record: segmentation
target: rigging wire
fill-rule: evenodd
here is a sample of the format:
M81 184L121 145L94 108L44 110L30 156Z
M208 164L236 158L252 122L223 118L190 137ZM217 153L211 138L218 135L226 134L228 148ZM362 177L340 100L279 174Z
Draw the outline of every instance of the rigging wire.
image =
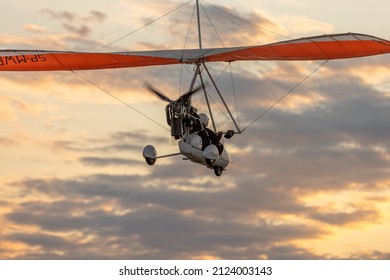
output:
M268 29L255 24L239 17L222 9L217 6L210 3L204 0L201 1L204 2L209 5L215 9L224 13L240 21L252 26L256 28L267 32L280 37L290 40L292 38L290 38L286 36Z
M193 1L194 0L191 0L187 2L178 6L175 8L152 20L140 27L130 32L111 42L101 47L94 52L98 52L100 51L129 36L146 27L154 23L162 18L167 16L172 13L184 7Z
M214 31L223 47L225 47L225 46L220 36L215 27L208 14L206 11L206 10L202 4L201 5L202 9Z
M95 83L79 73L73 70L70 71L98 89L108 95L120 102L137 113L151 121L168 131L170 131L169 129L160 123L154 120L142 112L121 99L116 96ZM183 4L179 5L173 9L156 18L151 20L142 26L124 35L117 39L112 41L96 50L94 52L98 52L108 47L129 36L144 28L169 15L183 8L194 0L191 0ZM110 36L118 31L111 33L110 32ZM128 27L121 29L122 30L128 29ZM189 35L187 34L186 42Z
M210 90L216 87L213 86L215 85L208 85L210 86L206 89L206 93L213 103L225 117L231 124L234 124L234 122L221 107L212 96L213 95L209 94ZM219 82L218 81L221 77L226 71L230 64L231 63L227 64L223 70L215 80L214 78L215 83ZM199 99L195 106L196 107L198 107L199 103L206 97L203 95L200 100ZM186 67L185 67L187 71L191 74L190 70ZM237 111L237 116L238 114L238 109Z
M162 31L166 26L170 24L168 20L170 19L168 18L164 19L162 18L158 19L160 20L159 24L155 24L157 25L157 28L155 28L151 27L152 30L148 36L144 36L146 37L136 45L135 46L133 49L137 50L139 46L143 46L141 45L146 42L147 39L156 33L161 33L161 29ZM182 12L181 9L185 7L183 5L183 7L171 12L170 14L170 18L177 16L178 14ZM147 26L145 26L145 30ZM192 10L195 10L195 6L194 9ZM192 19L191 20L192 22Z
M159 126L163 128L168 131L170 131L169 129L164 126L160 123L154 120L148 116L129 104L116 96L98 85L84 76L77 72L73 70L70 71L82 79L95 87L100 90L104 93L110 96L123 104L144 117L153 122Z
M187 32L186 37L182 51L182 55L181 57L183 60L185 50L188 42L189 36L191 29L192 24L196 9L196 7L194 4L193 10ZM185 67L185 65L183 64L181 64L180 79L179 93L179 97L180 97L182 85L183 79L183 67ZM188 69L187 70L188 72Z
M302 84L315 73L326 64L329 60L326 60L316 68L309 74L296 85L280 98L276 101L267 109L253 121L246 127L240 132L242 133L251 126L262 117L279 103L285 98Z
M238 106L237 98L236 94L235 85L234 81L232 68L231 63L230 61L229 65L230 69L230 73L232 85L233 92L234 96L236 111L236 116L238 125L240 128L240 122Z
M183 48L182 57L183 59L184 53L184 52L186 48L188 41L191 29L192 24L196 9L196 6L194 5L191 17L187 31L186 37Z
M225 116L229 121L230 119L226 113L219 105L209 93L208 96L211 100L212 100L214 104ZM217 83L219 79L226 71L229 66L229 64L227 64L225 68L223 70L215 80L216 84ZM209 85L208 90L207 88L206 93L207 93L214 87L213 85ZM203 100L204 96L198 101L198 103L194 106L197 107L199 103ZM188 68L187 70L189 71Z
M101 87L74 70L70 71L84 80L131 109L146 118L168 131L171 131L163 125L148 116L137 109ZM242 133L250 127L268 112L289 95L316 72L326 64L329 60L326 60L296 85L280 98L260 115L246 127L240 131ZM125 38L167 16L183 8L194 0L190 1L180 5L175 8L152 20L142 26L99 48L94 52L98 52L107 47ZM205 3L217 10L229 16L247 24L255 27L259 29L273 34L288 39L290 38L281 34L272 31L252 23L226 11L204 0L201 1ZM237 100L231 64L230 62L215 80L217 81L230 65L230 71L233 91L238 121L239 121ZM224 44L202 3L200 4L208 20L222 45L223 47ZM195 11L195 7L194 7L185 42L183 49L183 54L187 44ZM218 104L210 95L206 93L227 119L229 119L225 112L220 108ZM182 75L183 69L181 69L180 86L179 92L182 84ZM206 92L208 92L212 87L211 85ZM187 70L189 72L188 68L184 66Z
M214 10L216 9L212 7L210 7L214 9L209 9L209 17L213 18L214 24L214 26L219 26L215 24L219 24L221 27L222 25L222 30L226 30L227 26L227 22L230 22L236 25L236 26L240 26L248 30L253 34L253 26L248 26L248 24L243 24L243 22L239 22L230 16L226 14L222 14L220 10ZM260 44L256 39L255 37L251 36L249 38L245 36L245 33L240 32L236 32L236 35L238 35L243 39L252 42L257 45ZM229 35L224 34L225 38L229 38ZM235 43L231 44L235 46ZM230 40L232 39L230 36ZM214 30L216 29L215 27Z

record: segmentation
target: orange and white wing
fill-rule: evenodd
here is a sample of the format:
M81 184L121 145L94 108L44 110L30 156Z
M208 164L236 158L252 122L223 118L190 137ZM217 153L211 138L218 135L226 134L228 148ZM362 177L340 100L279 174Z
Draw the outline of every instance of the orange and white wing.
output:
M64 71L121 68L189 63L226 61L224 62L241 61L272 60L323 60L340 59L378 55L390 53L390 41L368 35L352 33L341 34L325 35L285 41L264 45L227 48L219 48L184 50L165 50L130 52L95 53L59 51L48 51L38 50L34 51L20 50L6 50L0 51L0 71L51 71L60 70Z
M291 40L270 44L250 47L246 47L210 55L207 58L208 61L227 61L250 60L323 60L342 59L378 55L390 53L390 42L373 36L353 33L326 35Z

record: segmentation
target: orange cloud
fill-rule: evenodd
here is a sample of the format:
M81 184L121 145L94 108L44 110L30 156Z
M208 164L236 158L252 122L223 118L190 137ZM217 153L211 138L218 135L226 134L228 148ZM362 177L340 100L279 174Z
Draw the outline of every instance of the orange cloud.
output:
M23 30L24 29L27 31L34 33L41 34L46 32L49 30L46 27L33 24L26 24L23 26Z
M16 119L18 114L21 113L32 115L36 115L42 112L42 106L38 105L33 105L24 101L23 101L19 98L3 96L1 97L0 98L0 119L5 120L14 120Z
M233 163L221 178L215 178L209 169L176 158L158 162L156 166L146 166L141 155L142 147L149 142L158 145L158 151L177 151L176 143L170 143L169 133L130 112L72 73L6 74L1 77L6 98L0 98L2 121L8 133L0 136L2 182L0 206L0 216L2 227L0 258L82 258L165 259L191 258L270 259L358 257L379 258L388 256L389 139L389 111L384 98L385 88L370 85L360 70L359 61L327 64L326 70L311 79L244 133L225 142L227 148L233 152ZM316 66L311 63L241 63L236 69L237 92L244 125L256 118L266 108L293 87ZM170 96L177 96L190 82L178 90L181 74L191 72L179 67L149 68L81 73L91 81L131 103L143 104L146 112L164 122L164 104L141 88L147 79ZM45 47L59 46L69 48L84 41L79 34L92 35L91 23L104 21L104 15L88 12L84 17L71 12L51 11L49 17L60 21L63 30L43 33L39 40L10 36L1 37L11 40L5 46L38 44ZM176 36L182 27L188 28L188 13L169 19L180 22L169 30L163 23L147 31L173 35L161 41L151 39L150 47L160 46L169 47L180 42ZM304 18L285 18L295 33L333 30L330 25ZM261 39L265 32L235 27L233 34L223 38L236 43L253 35ZM281 20L244 12L244 18L269 27L277 27ZM218 81L227 92L231 85L230 72ZM382 82L381 69L371 81ZM24 26L32 31L39 31L39 26ZM214 35L209 37L210 43L219 44ZM231 25L215 21L217 28ZM20 120L18 128L12 125L13 120ZM213 65L213 73L222 68L218 65ZM168 10L174 3L164 2ZM365 71L376 68L370 64Z
M302 16L282 16L275 19L281 26L286 26L291 34L298 35L298 36L310 34L322 34L331 33L334 31L334 27L329 23L313 19L308 17Z

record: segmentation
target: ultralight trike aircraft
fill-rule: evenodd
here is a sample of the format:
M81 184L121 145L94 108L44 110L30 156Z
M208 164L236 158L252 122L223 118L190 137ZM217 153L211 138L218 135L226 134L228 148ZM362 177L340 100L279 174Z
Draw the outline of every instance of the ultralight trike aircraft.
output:
M177 155L182 155L193 162L201 164L213 170L219 177L232 160L221 140L222 135L229 140L233 135L242 133L245 129L241 129L233 116L207 66L208 63L218 62L283 60L287 61L302 60L325 60L342 59L378 55L390 53L390 41L365 34L350 33L323 35L283 41L265 45L245 46L222 48L203 48L199 16L199 0L195 0L197 14L199 49L171 50L136 51L128 52L83 52L9 49L0 51L0 71L70 71L153 66L161 65L184 64L194 65L194 74L188 92L174 101L147 83L146 87L160 98L168 103L165 108L167 122L170 127L171 136L178 140L179 152L174 154L158 156L155 148L149 145L144 148L143 155L148 165L153 165L157 159ZM216 132L212 109L210 108L206 86L202 74L207 75L213 87L221 99L234 125L234 129L223 132ZM209 109L208 113L213 124L213 130L207 128L208 122L208 116L197 112L191 101L191 96L202 90ZM197 81L200 87L195 87Z

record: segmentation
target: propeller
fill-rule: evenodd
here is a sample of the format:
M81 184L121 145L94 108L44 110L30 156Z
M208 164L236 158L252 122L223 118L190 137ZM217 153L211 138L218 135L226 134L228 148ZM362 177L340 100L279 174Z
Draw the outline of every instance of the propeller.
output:
M164 101L170 102L170 103L174 101L170 99L162 93L151 86L149 83L145 82L144 85L148 90L154 93L161 99Z
M176 101L176 102L180 102L187 101L192 95L196 93L202 89L202 86L199 86L197 87L191 91L188 92L179 97Z
M164 101L171 103L182 103L188 100L192 95L196 93L203 88L202 87L202 86L197 87L191 91L188 92L179 97L178 99L174 101L169 98L165 95L150 85L149 83L145 82L144 86L150 91L157 95L158 97Z

